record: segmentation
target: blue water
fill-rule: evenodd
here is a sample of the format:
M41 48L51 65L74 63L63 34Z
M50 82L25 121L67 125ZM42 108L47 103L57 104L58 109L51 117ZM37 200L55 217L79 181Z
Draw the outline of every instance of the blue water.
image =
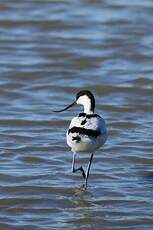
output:
M8 0L0 2L0 107L0 186L0 230L28 230L73 229L128 229L149 230L153 228L153 194L153 159L152 155L153 145L153 130L152 125L153 109L152 105L153 93L153 51L153 35L152 31L153 17L153 2L149 0L127 2L123 0L91 1L70 1L66 0L60 1L35 0L27 1ZM109 136L106 145L95 154L90 176L88 191L81 191L82 179L79 173L71 174L71 167L72 155L66 143L65 134L71 118L82 110L78 107L60 114L53 113L52 110L60 109L72 102L75 95L79 90L84 88L92 91L96 98L96 110L106 121ZM77 156L77 163L85 167L88 162L89 155Z

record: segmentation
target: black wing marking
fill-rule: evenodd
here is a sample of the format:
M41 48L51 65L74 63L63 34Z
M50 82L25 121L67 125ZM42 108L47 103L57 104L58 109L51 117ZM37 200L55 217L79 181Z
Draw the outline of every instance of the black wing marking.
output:
M80 135L83 134L81 135L86 135L90 137L97 137L102 134L101 133L99 130L86 129L81 127L77 127L75 126L73 127L68 130L68 134L71 133L79 133Z
M86 113L81 113L77 116L80 117L85 117L86 115Z
M81 140L81 136L80 138L78 134L77 136L73 137L75 136L72 136L72 141L76 141L76 143L80 142Z
M98 114L88 114L87 113L86 118L91 119L89 118L100 117Z
M86 119L82 121L81 124L82 125L83 125L88 121Z
M81 113L77 116L80 117L86 117L88 119L96 117L101 117L97 114L91 114Z

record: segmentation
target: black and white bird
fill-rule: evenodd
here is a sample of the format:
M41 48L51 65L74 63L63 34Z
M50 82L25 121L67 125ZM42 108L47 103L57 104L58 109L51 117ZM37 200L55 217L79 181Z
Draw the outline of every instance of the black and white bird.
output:
M89 176L89 173L94 153L106 142L107 136L107 132L105 123L104 119L94 112L95 108L95 99L93 95L90 91L86 90L82 90L76 94L76 97L73 103L61 110L55 111L53 112L62 112L77 104L82 105L83 105L84 111L77 116L72 119L69 127L66 134L67 142L68 146L71 147L71 151L73 152L72 171L73 173L80 170L85 181L84 182L84 187L86 190ZM78 152L86 152L91 154L89 162L86 171L84 171L83 167L75 168L75 163L76 153Z

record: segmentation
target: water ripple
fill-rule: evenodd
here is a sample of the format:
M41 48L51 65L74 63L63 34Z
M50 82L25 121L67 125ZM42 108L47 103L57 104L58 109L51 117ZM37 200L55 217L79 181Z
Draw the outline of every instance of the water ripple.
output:
M152 103L153 81L152 73L153 49L152 41L153 5L152 0L128 2L124 0L94 1L57 1L39 0L27 1L7 0L0 4L0 98L0 137L1 141L0 152L1 161L0 166L0 229L15 230L83 229L100 229L102 225L104 229L132 229L152 229L153 224L152 217L153 162L152 155L153 143L152 117L153 111ZM62 114L56 114L51 111L62 108L73 101L75 95L82 87L91 90L96 96L96 105L97 111L106 121L109 135L106 145L96 153L90 177L89 190L84 192L81 188L82 180L80 175L71 173L71 165L72 155L66 144L65 133L71 118L80 111L79 106ZM87 165L89 155L80 155L77 159L77 164Z

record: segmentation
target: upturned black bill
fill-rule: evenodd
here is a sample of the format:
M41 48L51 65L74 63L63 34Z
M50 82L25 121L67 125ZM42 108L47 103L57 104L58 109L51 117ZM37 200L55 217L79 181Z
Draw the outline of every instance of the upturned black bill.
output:
M62 112L68 109L76 104L76 101L74 101L74 102L65 108L61 110L56 110L52 112Z

